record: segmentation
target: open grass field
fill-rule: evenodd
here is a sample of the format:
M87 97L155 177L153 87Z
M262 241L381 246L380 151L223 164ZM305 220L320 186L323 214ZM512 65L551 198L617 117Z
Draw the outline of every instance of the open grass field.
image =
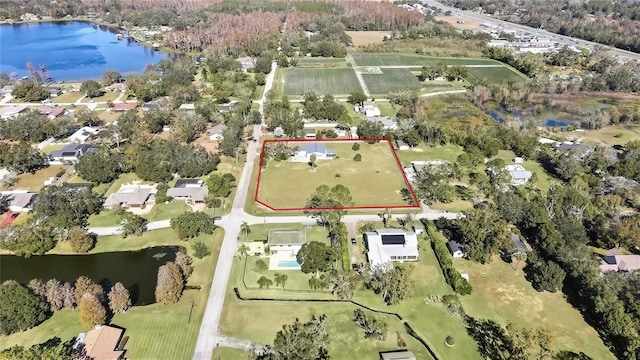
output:
M300 58L297 66L299 68L347 68L347 63L344 58L336 58L314 57L304 57Z
M600 144L605 144L610 146L617 145L624 145L631 141L640 140L640 126L631 124L621 125L609 126L596 130L587 130L579 132L572 132L570 133L572 137L578 137L582 138L584 143L595 145Z
M449 126L462 128L467 127L479 127L492 126L497 125L495 121L481 110L470 102L464 94L460 95L437 96L427 98L424 104L425 113L430 121L438 121L446 123Z
M382 69L382 74L361 74L370 93L373 94L383 95L393 91L412 89L420 89L422 85L415 75L408 69Z
M112 101L116 100L121 93L117 92L108 91L103 94L103 95L99 97L91 98L86 97L80 102L84 103L88 103L105 102Z
M175 200L168 203L155 204L148 214L142 215L142 216L150 221L154 221L170 219L178 216L187 211L191 211L191 208L183 201L179 200ZM118 216L115 211L103 209L99 214L89 216L88 222L91 227L102 227L115 226L119 225L122 219L121 216Z
M495 320L503 325L512 322L517 325L531 328L546 327L556 338L557 347L561 350L570 350L578 353L583 352L593 359L614 359L614 357L598 336L597 332L585 322L580 312L567 303L561 292L553 293L535 291L525 278L521 269L514 271L510 264L507 264L495 257L492 262L484 265L461 259L454 259L455 266L458 271L469 274L473 290L472 294L461 298L465 311L470 316Z
M317 161L317 167L313 171L307 163L298 162L269 160L265 169L262 170L261 179L258 189L258 199L274 208L289 208L304 207L307 200L319 185L335 186L340 183L350 189L354 206L400 206L408 204L402 199L400 191L406 187L401 171L398 167L391 149L386 142L371 144L360 142L360 150L356 152L351 149L354 142L347 142L322 142L328 149L336 152L338 158ZM362 154L362 161L357 162L352 159L356 153ZM299 146L312 143L292 143L288 145ZM283 179L287 179L284 187ZM339 178L334 175L340 174Z
M44 185L44 181L51 177L55 177L58 173L67 168L63 165L52 165L45 168L39 170L33 174L29 173L21 174L16 177L17 182L15 184L12 188L18 190L18 189L25 190L25 189L34 192L38 192Z
M244 360L248 359L248 353L242 350L232 348L224 347L216 347L213 352L212 360Z
M367 45L372 44L377 44L382 43L385 36L391 33L388 31L345 31L346 34L351 37L353 46L355 47Z
M499 67L467 67L468 73L466 80L472 83L482 81L486 81L490 83L497 83L520 82L526 80L526 76L507 66L503 66Z
M73 103L80 99L84 94L85 93L77 92L66 92L52 99L51 100L52 103Z
M448 65L501 65L501 63L490 59L459 58L441 57L431 57L412 54L394 53L354 53L353 58L358 66L414 66L419 67L427 65L435 65L442 62Z
M123 184L128 183L130 184L131 182L140 180L138 176L134 173L124 173L126 174L121 174L112 184L106 192L105 197L109 196L110 194L118 192L118 191Z
M321 69L299 68L286 69L284 76L284 95L302 95L308 91L314 91L320 94L344 95L361 90L359 83L353 70L351 69Z
M129 340L126 346L128 359L191 359L195 345L211 284L212 276L224 234L223 230L218 229L212 236L200 236L197 240L205 242L210 248L213 254L203 259L194 259L194 271L188 282L187 286L201 286L202 290L186 290L178 303L169 305L156 304L131 308L124 314L118 314L111 320L111 324L125 328ZM87 330L80 325L78 311L62 310L35 328L9 336L0 336L0 348L5 348L17 344L27 346L44 341L53 336L58 336L64 341ZM147 233L139 238L121 239L117 237L99 237L97 247L91 252L141 249L147 246L186 244L178 239L170 228ZM186 246L188 253L192 253L191 247ZM192 310L190 322L189 315Z
M456 145L448 145L432 147L424 144L421 144L407 151L397 151L398 158L403 166L409 166L412 160L413 161L442 160L451 162L455 162L458 156L463 153L463 148Z
M328 331L331 339L330 352L331 357L337 359L375 359L378 351L397 349L395 331L399 332L410 350L414 352L418 359L431 359L424 349L399 326L397 318L381 316L389 325L388 339L382 343L364 339L361 332L351 321L354 305L342 303L323 304L319 303L289 302L240 301L229 290L222 316L221 329L228 334L265 343L272 343L275 334L283 324L291 322L295 317L306 319L312 314L327 314L329 323ZM353 300L376 309L398 313L409 322L416 332L423 337L441 359L480 359L475 343L468 335L460 320L451 316L440 303L425 304L425 296L449 294L451 290L445 282L433 253L429 246L421 241L420 262L410 264L413 268L411 277L414 282L414 294L410 299L398 305L386 306L379 297L366 290L359 290ZM335 298L326 291L310 291L304 281L310 276L296 271L287 271L289 278L284 290L272 288L268 290L243 290L241 281L242 261L235 260L229 287L238 286L243 294L260 297L310 299ZM444 340L450 334L456 341L456 346L452 348L445 346ZM253 318L258 318L263 325L259 329L250 325ZM299 287L302 291L294 291Z

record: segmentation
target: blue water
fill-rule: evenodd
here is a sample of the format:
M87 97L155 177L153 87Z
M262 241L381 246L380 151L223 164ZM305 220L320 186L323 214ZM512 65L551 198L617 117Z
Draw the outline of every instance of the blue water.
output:
M567 122L559 120L552 119L548 119L545 124L546 124L547 127L566 127L568 126Z
M292 261L288 261L280 260L282 261L278 261L278 267L281 268L299 268L300 266L300 265L297 261L293 260Z
M30 61L38 71L41 64L47 66L48 76L56 80L72 80L99 79L106 70L117 70L123 74L142 72L148 64L155 64L169 56L131 40L124 39L119 42L116 38L116 33L106 28L89 23L79 22L50 23L45 22L13 25L0 25L0 71L9 74L16 71L18 78L29 75L25 64Z

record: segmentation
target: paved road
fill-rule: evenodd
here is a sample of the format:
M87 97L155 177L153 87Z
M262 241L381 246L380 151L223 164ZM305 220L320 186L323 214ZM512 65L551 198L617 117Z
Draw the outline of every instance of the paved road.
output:
M616 56L625 59L630 59L640 61L640 54L616 48L610 48L605 45L576 38L557 34L549 32L543 29L537 29L524 25L517 24L500 20L481 14L473 12L461 10L453 7L446 6L434 0L422 0L422 3L429 7L435 6L444 10L442 11L451 11L454 15L461 14L465 17L483 23L492 23L508 29L513 29L549 38L564 45L584 47L591 49L598 47L607 47Z

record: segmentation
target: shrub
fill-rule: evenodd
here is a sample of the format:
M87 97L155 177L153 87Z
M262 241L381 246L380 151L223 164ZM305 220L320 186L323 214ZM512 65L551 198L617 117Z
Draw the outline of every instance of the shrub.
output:
M70 242L72 250L77 253L86 253L94 247L95 243L95 238L92 234L87 234L83 228L79 227L74 227L70 229L69 234Z
M360 155L359 153L355 155L353 159L355 160L353 161L361 161L362 159L361 153Z
M360 144L358 143L354 143L352 147L352 150L357 151L360 149Z
M472 293L472 288L468 281L461 276L454 266L445 243L445 239L441 235L436 238L437 234L433 226L429 225L427 228L427 232L431 240L432 247L439 263L446 281L453 289L457 294L466 295Z
M194 256L199 259L201 259L211 254L210 250L204 243L200 241L197 241L192 244L192 248L194 252Z
M451 347L455 345L455 341L453 337L449 336L448 335L445 339L445 343L446 345Z
M257 261L256 259L254 271L261 273L263 273L268 270L268 266L266 262L262 259L258 259Z

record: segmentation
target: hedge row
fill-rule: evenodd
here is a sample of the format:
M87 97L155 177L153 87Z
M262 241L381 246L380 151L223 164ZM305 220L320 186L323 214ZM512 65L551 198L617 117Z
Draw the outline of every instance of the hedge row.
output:
M472 288L468 281L464 278L461 275L455 268L448 250L446 246L446 238L437 232L433 225L428 225L427 231L431 240L431 244L437 259L439 263L446 281L453 289L457 294L466 295L472 293Z

